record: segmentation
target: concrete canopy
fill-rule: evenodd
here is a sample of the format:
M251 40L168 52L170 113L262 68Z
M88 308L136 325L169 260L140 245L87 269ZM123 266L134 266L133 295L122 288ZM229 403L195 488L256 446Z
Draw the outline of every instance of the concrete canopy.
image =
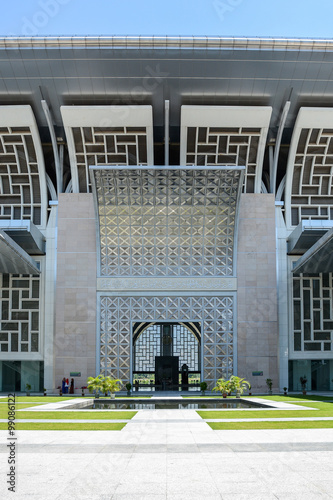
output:
M40 270L38 269L37 264L24 250L17 245L13 239L8 236L5 232L0 230L0 272L4 274L10 273L17 274L40 274Z

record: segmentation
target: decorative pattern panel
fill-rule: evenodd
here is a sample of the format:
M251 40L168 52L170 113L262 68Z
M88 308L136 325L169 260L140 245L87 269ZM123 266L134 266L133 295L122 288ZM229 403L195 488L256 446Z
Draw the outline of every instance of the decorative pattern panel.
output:
M291 208L291 222L293 226L298 225L301 220L308 220L323 219L328 220L333 219L333 129L307 129L302 130L300 135L295 158L294 171L292 185Z
M140 334L133 347L133 371L137 372L142 371L147 371L154 372L155 368L155 356L165 355L162 348L164 341L162 334L162 324L154 324L149 326ZM176 324L169 325L171 329L170 346L170 355L179 357L179 370L181 370L181 366L186 363L190 371L199 371L200 361L200 346L198 341L194 335L184 325Z
M199 371L200 367L200 345L194 334L190 332L188 328L183 325L173 325L173 331L172 356L179 356L179 369L180 371L183 364L187 364L189 371Z
M89 165L147 165L147 127L75 127L72 130L75 147L75 155L79 181L79 188L80 192L85 192L89 191L90 182L89 175Z
M233 372L233 333L234 301L233 296L218 296L214 297L198 296L130 296L100 296L100 372L119 378L124 382L130 380L130 347L132 340L132 323L146 321L169 321L173 322L194 321L200 321L202 325L202 344L204 365L202 372L202 377L212 388L218 378L231 376Z
M195 165L204 166L223 165L234 166L241 165L246 166L245 188L245 192L252 193L254 192L258 148L261 132L261 128L244 128L194 127L188 127L187 132L187 142L186 165Z
M23 220L29 220L39 226L46 226L47 197L44 160L37 126L30 106L0 106L0 219Z
M293 348L295 352L313 351L332 352L333 328L333 273L327 274L310 275L302 274L293 278L293 313L294 335L294 344Z
M333 129L332 125L333 119L333 108L301 108L297 117L290 146L287 168L285 192L286 222L289 228L296 226L303 220L333 220Z
M244 191L248 193L261 192L262 172L265 145L272 108L260 106L182 106L181 117L181 143L180 164L185 165L212 166L216 165L237 166L242 166L246 168L244 183Z
M233 276L235 218L239 189L241 183L242 169L229 169L221 167L220 169L131 169L92 169L96 186L96 194L99 210L100 242L100 272L102 276Z
M91 187L89 172L89 166L104 165L144 165L153 165L152 114L152 106L62 106L61 110L69 149L74 192L89 192Z
M161 324L153 324L144 330L140 335L134 344L133 349L133 371L137 372L141 372L146 371L154 372L155 368L155 357L161 355Z
M40 296L40 280L38 275L0 274L1 284L1 308L0 331L0 342L1 352L39 352L39 318Z

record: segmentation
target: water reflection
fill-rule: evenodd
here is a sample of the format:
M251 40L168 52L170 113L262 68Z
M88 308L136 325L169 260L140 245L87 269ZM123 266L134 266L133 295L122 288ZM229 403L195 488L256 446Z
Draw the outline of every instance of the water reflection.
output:
M249 408L258 407L258 405L251 405L250 403L241 401L205 402L158 402L144 401L137 402L133 401L129 402L114 402L96 401L92 404L82 409L117 410L129 410L152 409L159 409L163 410L170 409L226 409Z

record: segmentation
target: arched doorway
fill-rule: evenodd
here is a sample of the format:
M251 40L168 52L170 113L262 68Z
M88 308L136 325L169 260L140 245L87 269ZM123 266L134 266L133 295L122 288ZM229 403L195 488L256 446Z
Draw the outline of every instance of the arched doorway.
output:
M134 387L142 389L146 386L158 390L193 390L199 388L201 369L201 328L199 322L136 322L133 327L133 375Z

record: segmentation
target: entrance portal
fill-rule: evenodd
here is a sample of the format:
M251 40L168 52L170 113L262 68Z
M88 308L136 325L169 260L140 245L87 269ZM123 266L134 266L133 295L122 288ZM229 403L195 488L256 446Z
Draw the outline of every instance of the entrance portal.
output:
M133 377L135 386L143 387L148 384L156 390L178 390L181 386L182 390L193 389L200 383L201 365L201 330L199 322L180 322L176 323L162 322L136 322L133 329ZM184 377L184 366L186 366L186 383Z

